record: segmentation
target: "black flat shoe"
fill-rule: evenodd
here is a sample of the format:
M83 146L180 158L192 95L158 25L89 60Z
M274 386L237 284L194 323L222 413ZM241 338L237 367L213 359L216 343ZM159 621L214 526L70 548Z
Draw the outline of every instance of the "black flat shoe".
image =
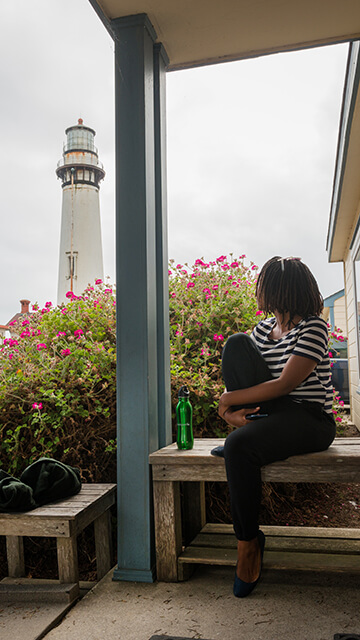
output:
M249 595L253 591L257 584L261 576L265 543L265 537L262 531L260 529L257 536L259 544L261 555L261 561L260 572L258 577L256 581L249 583L245 582L238 577L235 569L235 577L233 589L233 592L236 597L243 598Z
M220 457L224 457L224 446L217 446L210 451L211 455Z

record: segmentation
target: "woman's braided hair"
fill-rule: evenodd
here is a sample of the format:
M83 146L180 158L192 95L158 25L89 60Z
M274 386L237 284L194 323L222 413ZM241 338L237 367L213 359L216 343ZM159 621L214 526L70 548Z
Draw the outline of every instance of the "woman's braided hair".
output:
M267 314L277 311L283 315L290 313L288 326L291 327L292 320L298 315L302 318L306 318L310 316L319 316L323 309L323 298L320 292L316 281L309 268L298 258L283 258L276 256L266 262L259 273L256 288L256 292L259 308Z

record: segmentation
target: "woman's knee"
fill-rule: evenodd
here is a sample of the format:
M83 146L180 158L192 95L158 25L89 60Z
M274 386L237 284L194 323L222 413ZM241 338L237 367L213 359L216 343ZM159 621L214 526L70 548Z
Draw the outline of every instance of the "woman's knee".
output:
M244 428L239 428L230 433L225 440L224 451L225 458L231 458L235 457L237 458L242 455L246 454L247 448L247 439L246 434Z
M249 346L253 347L254 343L249 335L245 333L237 333L230 336L225 343L224 350L236 350L244 348L244 346Z

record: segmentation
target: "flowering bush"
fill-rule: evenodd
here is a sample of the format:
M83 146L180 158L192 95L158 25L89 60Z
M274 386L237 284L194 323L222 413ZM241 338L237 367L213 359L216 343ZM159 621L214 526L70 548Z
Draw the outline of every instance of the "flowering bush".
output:
M91 469L100 468L103 475L115 442L115 385L116 381L115 364L115 303L113 291L100 283L96 288L89 287L80 298L69 292L67 305L53 308L51 302L47 302L42 310L34 304L34 312L30 316L21 318L12 329L12 338L5 339L0 349L0 463L14 475L40 456L54 457L81 467L88 479L93 479Z
M258 267L252 262L246 267L244 254L238 258L222 256L213 262L206 262L202 259L196 260L193 266L178 264L170 260L169 278L172 401L173 409L177 402L177 391L182 384L186 384L190 390L193 409L194 432L196 436L220 437L228 434L228 426L217 416L217 401L224 388L220 367L222 346L231 334L238 332L250 332L261 316L262 312L258 311L255 296L256 277Z
M15 475L40 456L54 457L82 469L84 479L102 481L115 480L116 399L115 292L97 279L95 288L90 286L80 298L69 292L67 304L56 308L48 301L41 310L35 305L31 316L22 317L12 329L12 337L5 339L0 350L0 465ZM172 407L176 406L178 389L185 383L189 388L194 411L194 432L196 436L222 437L231 430L217 414L217 401L224 388L221 372L221 351L227 336L240 331L249 333L261 318L262 312L258 311L255 299L257 267L254 263L245 264L245 256L236 257L221 256L210 263L198 258L193 266L170 263L169 276ZM340 426L342 422L342 401L336 392L334 413Z

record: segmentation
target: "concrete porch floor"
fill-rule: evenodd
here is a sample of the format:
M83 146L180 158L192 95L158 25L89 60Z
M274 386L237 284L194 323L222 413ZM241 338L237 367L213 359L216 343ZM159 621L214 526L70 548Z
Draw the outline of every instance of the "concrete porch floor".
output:
M242 638L249 640L333 640L335 633L360 634L360 575L332 574L265 570L260 583L251 596L240 601L232 595L233 568L204 566L198 568L188 582L143 584L126 582L112 582L112 571L91 591L69 611L60 624L45 635L46 640L149 640L153 634L212 640L238 640ZM28 637L24 631L24 635L11 636L13 640Z

